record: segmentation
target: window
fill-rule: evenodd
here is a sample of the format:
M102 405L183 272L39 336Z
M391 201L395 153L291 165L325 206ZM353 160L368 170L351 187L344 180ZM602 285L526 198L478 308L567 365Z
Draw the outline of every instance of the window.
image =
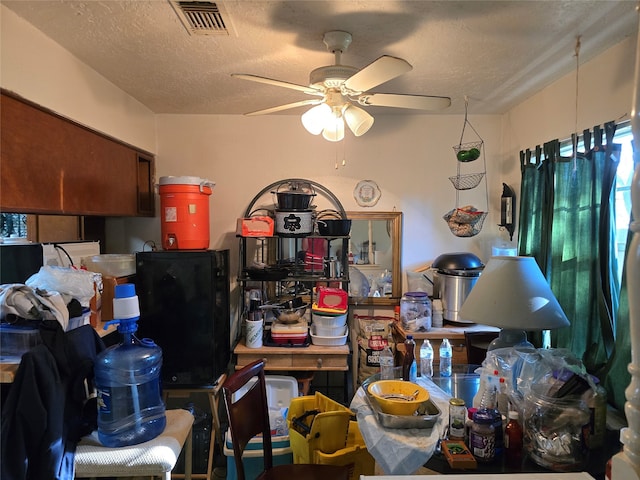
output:
M618 268L618 281L621 282L624 259L624 255L626 246L631 212L631 185L634 169L633 160L632 143L633 137L630 122L625 122L617 126L613 141L621 145L621 156L617 170L615 186L615 211L617 255L616 260ZM564 157L571 157L573 153L572 141L569 139L561 142L561 155ZM580 136L578 147L578 151L584 151L584 145Z
M26 214L0 213L0 238L27 238L27 218Z

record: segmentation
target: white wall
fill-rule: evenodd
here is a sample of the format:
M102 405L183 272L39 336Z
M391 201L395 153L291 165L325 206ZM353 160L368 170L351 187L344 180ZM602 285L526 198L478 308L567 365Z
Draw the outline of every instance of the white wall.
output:
M278 115L269 117L158 115L158 140L157 175L193 175L213 180L217 183L211 201L211 248L236 248L235 223L259 191L270 184L286 178L304 178L318 182L336 195L346 210L368 210L358 206L352 193L359 180L370 179L379 185L382 195L377 205L369 210L382 211L402 211L404 215L403 260L405 268L412 268L431 260L444 251L467 250L483 253L483 238L459 239L450 233L441 216L456 205L455 189L447 177L456 174L457 163L452 146L458 142L463 118L458 116L376 116L376 123L366 135L357 139L349 135L345 143L334 144L308 134L301 125L299 117ZM488 160L498 154L500 140L500 118L495 116L477 118L475 127L485 137ZM482 187L460 195L461 204L473 203L482 209L486 208L486 190ZM478 161L464 167L483 170L482 162ZM495 235L493 229L487 228L486 236ZM337 156L339 167L334 168ZM344 157L346 166L340 165Z
M576 72L572 72L531 97L504 115L502 120L503 130L502 159L495 165L498 174L519 188L520 178L518 152L523 149L535 147L555 138L566 139L577 129L580 133L585 129L611 121L621 121L630 118L632 102L636 37L630 37L587 63L580 65L578 76L578 114L576 119Z
M3 88L87 126L152 153L156 152L155 135L155 118L152 112L90 68L3 5L0 5L0 81Z

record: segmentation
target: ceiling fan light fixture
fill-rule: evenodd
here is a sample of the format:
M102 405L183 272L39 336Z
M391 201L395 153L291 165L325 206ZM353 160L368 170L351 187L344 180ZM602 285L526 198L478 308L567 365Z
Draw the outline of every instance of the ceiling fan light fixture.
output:
M370 129L374 122L374 118L367 112L363 109L354 105L348 105L344 112L344 118L349 128L356 137L358 137L366 133Z
M304 127L308 132L314 135L320 135L327 124L331 121L333 117L331 109L326 103L322 103L311 108L301 116L301 120Z
M322 132L323 137L327 140L332 142L336 142L340 141L344 139L344 121L342 117L337 115L332 115L328 122L325 125L325 127Z

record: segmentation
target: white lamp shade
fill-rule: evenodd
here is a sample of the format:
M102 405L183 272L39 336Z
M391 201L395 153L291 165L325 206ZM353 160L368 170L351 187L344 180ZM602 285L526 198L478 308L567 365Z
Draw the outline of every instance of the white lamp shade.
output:
M335 142L340 141L344 138L344 122L342 117L336 116L332 116L330 120L325 124L325 128L323 129L322 134L325 139L329 141Z
M333 115L330 107L325 103L322 103L310 109L301 116L301 120L303 125L308 132L314 135L319 135L323 130L328 122L332 121Z
M461 320L508 329L516 329L534 331L565 327L569 325L569 321L562 309L533 257L515 256L497 256L490 258L477 281L469 293L459 312L459 316Z
M348 126L355 136L360 136L367 132L370 129L374 122L374 118L367 112L363 109L354 105L350 105L345 109L344 118Z

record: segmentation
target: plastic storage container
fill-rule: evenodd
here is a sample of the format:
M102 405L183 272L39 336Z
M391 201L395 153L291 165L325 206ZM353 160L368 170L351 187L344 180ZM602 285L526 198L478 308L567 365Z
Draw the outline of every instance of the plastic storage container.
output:
M243 461L246 478L257 478L263 470L263 448L261 439L254 438L248 444L243 454ZM293 463L293 454L290 446L289 436L272 436L272 453L274 465L284 465ZM224 455L227 457L227 463L226 480L237 480L238 475L235 463L232 441L228 430L225 436L225 444L223 450Z
M324 327L314 323L312 325L312 333L315 335L327 337L333 337L342 336L347 333L347 325L336 327Z
M136 273L135 256L134 254L105 254L101 255L96 255L88 257L83 257L81 261L84 266L90 271L95 272L114 277L122 277L132 275Z
M587 404L579 397L569 396L558 398L548 396L546 391L547 385L533 385L529 393L525 396L524 421L523 427L524 433L524 450L535 463L554 471L578 471L584 468L588 452L585 442L585 434L588 430L590 414Z
M22 355L35 346L41 343L41 338L39 330L35 327L4 324L0 324L0 357L1 361L9 363L20 363Z
M402 297L400 303L400 318L404 331L430 331L432 322L431 317L432 311L431 302L426 292L406 292Z
M159 185L159 191L161 203L161 226L162 246L164 250L208 249L210 240L209 221L209 197L212 193L212 189L215 183L198 177L188 176L165 176L160 178Z
M307 341L308 335L308 327L306 322L299 322L295 324L289 324L273 323L271 329L271 337L273 342L279 344L303 345Z
M345 345L347 340L348 334L348 327L343 327L344 331L343 335L335 336L325 336L316 334L316 325L312 325L311 336L311 340L314 345L333 346L338 346Z
M347 314L341 314L333 315L317 313L316 311L312 311L312 323L322 327L340 327L346 325L347 318Z
M162 349L149 339L138 340L134 334L137 329L139 314L138 298L133 284L116 285L114 303L114 321L108 323L118 323L118 330L123 336L123 342L110 347L99 354L95 363L95 381L98 394L98 436L101 443L108 447L118 447L137 444L153 439L163 431L166 425L165 408L161 395L160 380L160 373L162 362Z

